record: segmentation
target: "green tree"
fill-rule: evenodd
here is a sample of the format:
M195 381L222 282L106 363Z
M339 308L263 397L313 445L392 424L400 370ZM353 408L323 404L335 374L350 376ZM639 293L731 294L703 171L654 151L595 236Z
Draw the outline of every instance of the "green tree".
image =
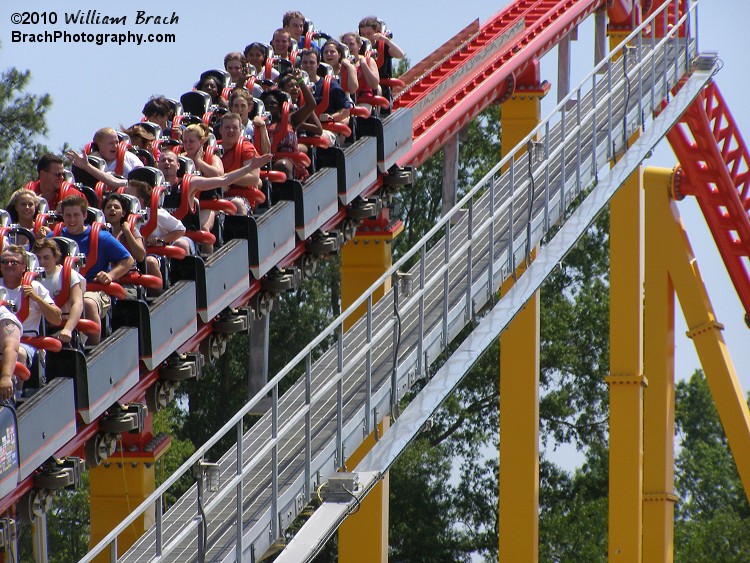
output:
M543 440L551 449L570 443L584 454L584 466L571 474L543 459L540 472L540 559L556 561L599 560L606 557L607 515L607 405L604 377L608 369L608 217L604 214L542 287L541 325L540 426ZM433 417L431 427L423 431L397 462L391 472L391 557L420 552L420 538L445 537L447 541L435 544L427 553L436 560L467 560L472 553L485 557L488 561L497 559L498 459L499 346L491 346L456 390ZM432 498L417 494L422 482L439 491ZM433 530L435 526L443 526L442 537ZM447 476L443 469L446 465L454 469Z
M41 153L47 152L47 148L38 142L39 137L47 134L45 113L51 107L52 101L48 94L39 95L26 92L31 78L29 70L21 71L13 67L3 71L0 77L0 198L5 202L11 192L21 187L30 180L36 178L35 161Z
M331 295L339 284L339 259L323 260L313 275L294 291L279 296L270 315L269 343L269 378L274 377L299 351L319 334L331 322L335 310ZM237 335L229 341L227 351L215 365L207 367L199 380L188 381L181 390L181 395L189 400L189 416L185 416L177 433L179 437L195 444L205 443L221 426L243 407L247 400L247 392L249 341L247 334ZM230 433L226 440L215 446L216 457L222 454L233 444L234 435ZM304 368L304 364L290 376L280 390L285 391ZM247 427L256 421L256 416L247 419ZM324 352L326 347L322 346L317 350L318 354ZM223 397L223 401L216 401L217 394Z
M706 561L744 562L750 560L750 508L704 375L701 371L696 371L689 380L679 382L676 387L676 429L679 437L680 449L676 461L676 490L680 500L676 508L675 543L675 561Z
M397 193L395 199L401 210L400 216L404 222L404 232L394 241L394 259L413 247L418 240L435 225L441 214L441 204L444 152L442 148L418 168L416 184ZM500 159L500 138L498 125L500 118L499 106L491 106L468 125L466 131L466 140L459 143L459 164L457 194L457 201L485 175Z

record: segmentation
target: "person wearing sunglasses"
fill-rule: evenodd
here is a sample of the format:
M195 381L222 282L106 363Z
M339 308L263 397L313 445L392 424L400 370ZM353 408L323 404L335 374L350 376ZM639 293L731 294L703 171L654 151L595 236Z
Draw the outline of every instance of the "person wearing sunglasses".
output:
M28 299L28 311L25 318L21 319L23 335L36 336L40 334L40 324L42 318L56 326L62 323L62 315L49 292L40 282L34 280L29 284L23 284L23 276L27 269L27 253L20 245L7 245L0 255L0 290L3 300L13 302L17 311L21 308L24 299ZM21 343L19 350L18 357L29 365L36 351L31 345Z
M66 173L63 164L63 158L46 152L37 162L38 179L26 185L25 188L30 190L47 200L49 210L55 210L60 200L69 195L83 195L80 191L74 188L72 184L68 183L64 184Z
M7 245L0 255L0 288L5 290L5 300L14 302L19 308L24 297L30 301L28 315L22 321L23 333L35 336L39 334L40 323L43 316L50 324L59 325L62 319L60 310L55 304L48 290L39 282L33 280L30 285L22 285L23 276L27 269L27 254L23 247L16 245Z

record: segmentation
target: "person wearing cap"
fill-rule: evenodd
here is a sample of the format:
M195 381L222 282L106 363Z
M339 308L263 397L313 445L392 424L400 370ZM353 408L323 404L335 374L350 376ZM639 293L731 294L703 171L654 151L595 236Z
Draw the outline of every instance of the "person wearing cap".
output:
M129 128L121 128L124 133L129 136L131 145L146 150L151 150L151 143L155 140L155 136L144 128L143 126L136 124Z

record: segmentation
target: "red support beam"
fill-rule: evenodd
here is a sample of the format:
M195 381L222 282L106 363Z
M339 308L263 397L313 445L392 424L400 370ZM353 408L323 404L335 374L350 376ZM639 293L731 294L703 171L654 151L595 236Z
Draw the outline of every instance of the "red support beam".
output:
M750 318L750 220L747 213L750 208L750 154L737 126L716 84L711 82L684 115L679 124L672 129L667 137L680 163L684 179L678 174L675 181L675 197L679 199L689 194L696 197L748 317Z

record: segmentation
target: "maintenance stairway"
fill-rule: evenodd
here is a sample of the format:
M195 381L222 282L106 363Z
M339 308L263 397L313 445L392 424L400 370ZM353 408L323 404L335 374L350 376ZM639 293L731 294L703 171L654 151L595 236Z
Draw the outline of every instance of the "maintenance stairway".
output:
M444 218L385 275L291 362L271 382L82 561L89 561L108 546L115 561L116 537L136 515L151 511L156 523L119 561L255 561L279 539L328 477L346 465L347 458L389 413L397 418L399 443L372 466L381 475L419 429L419 423L407 428L398 417L398 402L420 381L431 376L450 353L451 343L466 327L478 322L489 308L504 305L507 324L604 207L625 178L632 173L678 119L716 71L713 65L697 70L692 67L697 43L690 35L687 14L664 40L641 35L656 18L667 18L666 11L657 11L583 81L530 136L510 153ZM228 432L236 432L237 445L218 460L219 484L210 483L202 459ZM532 250L560 228L558 235L546 244L513 293L496 304L497 289L531 256ZM163 515L161 496L184 474L198 467L197 484ZM270 394L272 408L246 432L242 419ZM347 332L342 331L344 320L363 302L368 312ZM394 288L373 305L373 292L393 275ZM446 393L458 383L472 362L452 375ZM475 360L486 348L488 339L468 352ZM436 400L414 420L423 421L440 403ZM302 371L302 375L283 395L278 391ZM420 395L443 380L440 371ZM571 204L581 204L571 215Z

